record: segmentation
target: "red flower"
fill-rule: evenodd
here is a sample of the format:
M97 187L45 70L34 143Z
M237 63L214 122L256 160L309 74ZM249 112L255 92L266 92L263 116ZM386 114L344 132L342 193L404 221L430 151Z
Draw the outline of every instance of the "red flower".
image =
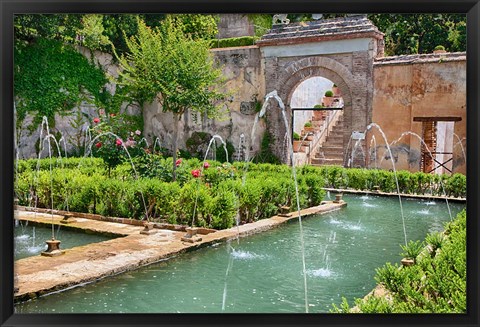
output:
M99 142L94 145L98 148L100 148L102 146L102 142Z
M177 167L182 163L182 159L177 159L176 161L176 165Z
M200 170L196 169L194 170L192 170L191 173L194 178L198 178L200 175Z
M96 124L100 122L100 119L97 117L93 119L93 122Z
M116 145L119 146L121 146L123 142L122 141L121 139L117 139L116 141Z
M208 162L204 162L203 166L205 170L206 169L210 167L208 166L210 166Z
M112 114L111 112L110 117L112 117L112 118L116 116L113 112Z

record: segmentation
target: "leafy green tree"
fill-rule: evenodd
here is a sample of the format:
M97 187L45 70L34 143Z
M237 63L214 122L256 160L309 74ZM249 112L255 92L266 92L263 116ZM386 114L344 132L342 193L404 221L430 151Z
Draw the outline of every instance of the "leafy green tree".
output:
M192 14L177 14L172 16L174 23L180 26L184 34L190 35L193 40L201 39L205 40L209 40L214 38L218 32L217 24L219 20L218 15Z
M431 53L437 45L443 45L447 51L466 51L466 16L459 14L372 14L367 17L385 34L385 55L392 55L426 53Z
M221 69L216 66L212 55L209 51L208 41L202 40L192 40L191 36L183 33L184 29L183 24L171 16L167 16L158 28L150 28L140 19L138 23L138 35L125 39L129 52L117 57L122 70L116 83L129 87L131 95L141 103L157 100L161 106L163 111L172 113L176 122L173 139L173 178L175 179L177 147L178 123L188 109L205 115L210 118L218 115L225 99L227 95L219 90L219 86L223 82Z

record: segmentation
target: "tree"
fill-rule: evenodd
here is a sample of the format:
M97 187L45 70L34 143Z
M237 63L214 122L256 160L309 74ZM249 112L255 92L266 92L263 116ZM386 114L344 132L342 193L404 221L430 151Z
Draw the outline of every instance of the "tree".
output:
M367 17L385 34L385 55L392 55L426 53L431 53L437 45L443 45L447 51L466 51L466 16L459 14L372 14Z
M173 142L173 177L175 181L177 147L178 123L187 110L198 112L212 118L219 115L222 101L226 99L226 94L220 91L219 86L223 82L221 69L216 66L212 55L209 51L208 40L192 40L190 35L183 33L184 27L181 22L168 15L158 28L149 28L142 20L138 20L138 34L125 40L129 51L120 56L114 51L122 69L116 83L129 87L130 94L141 103L157 100L161 106L164 112L171 112L175 119Z

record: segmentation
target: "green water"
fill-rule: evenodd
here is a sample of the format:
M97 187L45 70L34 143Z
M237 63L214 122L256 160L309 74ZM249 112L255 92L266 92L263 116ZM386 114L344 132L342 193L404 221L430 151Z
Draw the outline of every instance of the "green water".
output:
M28 257L38 255L47 249L46 241L52 239L52 232L51 227L35 226L27 225L25 221L20 223L14 229L14 260L22 259ZM80 233L65 229L58 226L54 228L55 234L55 238L61 241L60 246L61 249L67 249L87 244L109 240L111 237L95 234Z
M263 233L187 253L175 258L77 288L43 297L36 300L16 305L16 311L23 313L210 313L214 312L263 313L305 313L305 305L299 227L298 222L293 222ZM399 244L405 244L398 198L364 197L345 195L346 208L326 215L310 217L303 220L306 262L309 312L328 312L332 303L339 304L343 295L351 302L354 297L364 297L375 285L375 269L388 262L399 263L401 249ZM402 199L406 225L407 238L413 240L423 239L430 232L443 230L443 223L450 220L445 202L429 202L418 200ZM449 203L453 217L466 206L459 204ZM228 274L229 259L231 264Z

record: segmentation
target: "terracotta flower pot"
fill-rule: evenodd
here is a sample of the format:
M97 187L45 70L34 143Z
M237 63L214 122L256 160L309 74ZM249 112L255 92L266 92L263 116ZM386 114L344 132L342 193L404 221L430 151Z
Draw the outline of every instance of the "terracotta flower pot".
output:
M298 140L294 140L293 143L293 151L295 152L299 152L300 150L300 146L301 148L302 141Z
M332 97L323 97L323 102L325 106L326 107L330 107L332 103L334 98Z

